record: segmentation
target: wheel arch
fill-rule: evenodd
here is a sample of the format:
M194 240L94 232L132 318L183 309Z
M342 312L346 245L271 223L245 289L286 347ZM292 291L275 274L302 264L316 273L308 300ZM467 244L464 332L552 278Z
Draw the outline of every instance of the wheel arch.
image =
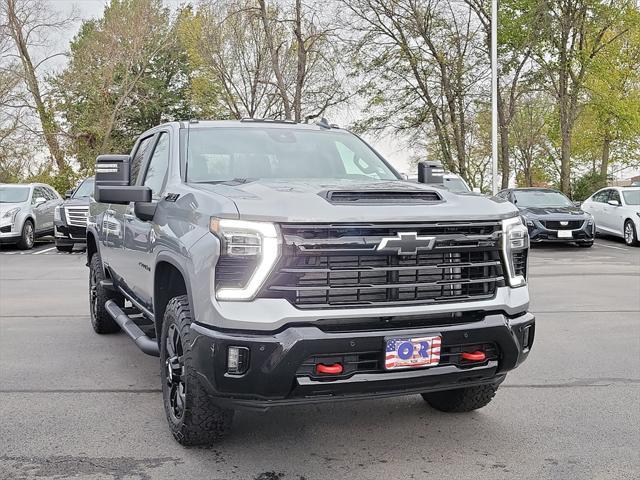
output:
M155 266L153 284L153 308L156 334L156 338L160 339L162 330L162 325L165 309L170 299L180 295L186 295L192 305L191 286L185 268L180 260L168 252L163 252L157 257Z

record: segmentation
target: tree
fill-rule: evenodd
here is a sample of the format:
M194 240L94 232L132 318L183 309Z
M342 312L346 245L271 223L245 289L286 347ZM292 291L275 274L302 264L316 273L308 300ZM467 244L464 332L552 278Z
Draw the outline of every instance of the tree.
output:
M385 129L392 123L396 132L409 134L413 143L424 143L423 134L433 140L438 156L447 168L461 174L465 179L470 180L467 170L469 133L469 114L473 109L487 78L488 65L477 45L482 41L473 15L469 10L444 1L399 0L392 2L381 0L344 0L344 5L351 13L345 26L354 37L352 54L358 74L364 85L358 92L366 99L367 118L358 123L358 128L371 131Z
M617 28L624 23L624 18L635 10L634 0L615 0L605 3L600 0L541 0L545 12L538 39L533 48L533 55L540 68L545 80L556 100L559 118L559 126L561 142L560 161L560 188L565 193L570 194L571 150L573 130L580 111L587 76L590 69L598 58L610 54L614 44L620 41L628 31L627 27Z
M126 152L131 147L136 136L145 130L164 121L176 118L188 118L189 105L187 91L189 76L186 54L181 48L167 9L163 8L161 0L111 0L100 19L85 21L71 44L69 66L54 80L58 108L62 113L69 140L68 149L78 160L83 171L91 173L96 155L111 152Z
M45 141L52 159L60 170L67 168L63 150L59 142L60 128L55 117L55 111L51 104L47 90L43 86L41 70L50 59L61 54L60 52L48 53L35 59L33 52L36 48L45 49L50 36L54 32L66 28L73 18L61 18L47 9L46 2L35 0L0 0L0 12L2 20L0 27L0 34L10 39L12 44L12 55L18 60L21 67L19 73L28 94L23 97L26 106L36 114L41 128L41 133ZM17 104L15 108L20 109L24 105Z

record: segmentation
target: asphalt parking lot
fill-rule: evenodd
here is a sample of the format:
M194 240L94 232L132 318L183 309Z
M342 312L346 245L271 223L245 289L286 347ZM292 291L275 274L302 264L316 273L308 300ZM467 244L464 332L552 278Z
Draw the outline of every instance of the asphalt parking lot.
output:
M278 409L266 413L238 412L231 437L212 449L185 449L175 442L166 427L161 397L158 359L143 355L124 334L98 336L92 332L88 315L86 259L80 252L59 255L52 243L40 242L32 252L0 249L0 477L4 479L53 478L122 479L182 478L267 480L358 479L628 479L640 477L640 248L629 248L616 239L598 238L593 248L547 247L533 249L530 265L531 310L537 315L536 344L526 364L510 374L490 406L470 414L443 414L430 409L419 396L353 403L339 403Z

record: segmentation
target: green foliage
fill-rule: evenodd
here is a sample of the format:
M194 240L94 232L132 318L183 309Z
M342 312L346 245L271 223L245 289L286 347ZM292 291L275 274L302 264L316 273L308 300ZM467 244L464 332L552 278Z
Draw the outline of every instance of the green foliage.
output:
M60 195L64 196L64 193L69 189L74 187L82 176L78 173L73 171L71 167L66 166L58 172L52 170L51 166L47 166L47 167L33 175L28 177L23 181L38 183L44 183L53 187Z
M583 201L600 188L606 186L607 182L606 176L602 176L599 172L589 172L580 176L574 180L572 187L572 199L578 201Z

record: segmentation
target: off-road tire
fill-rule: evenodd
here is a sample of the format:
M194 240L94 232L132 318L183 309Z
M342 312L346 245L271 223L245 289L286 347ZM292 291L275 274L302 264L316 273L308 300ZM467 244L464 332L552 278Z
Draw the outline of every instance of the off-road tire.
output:
M470 387L460 389L429 393L422 394L423 399L434 409L444 412L451 412L455 413L468 412L481 408L487 405L494 397L498 387L493 385L482 385L478 386Z
M183 446L210 445L218 441L230 431L234 410L222 408L212 402L193 366L192 346L196 336L190 329L192 318L189 302L186 294L172 298L168 303L163 318L160 348L161 370L163 400L167 420L174 438ZM176 377L178 385L182 381L184 396L177 407L177 397L172 397L176 383ZM172 358L179 358L183 361L179 369L174 368L172 376L168 374L171 365L177 365L170 362L169 353L175 354ZM180 405L184 405L181 412L176 413L176 408L180 411ZM177 341L181 347L176 349ZM178 341L174 340L178 334Z
M628 246L636 246L640 245L638 238L638 233L632 220L626 220L624 225L624 229L623 231L625 243ZM630 240L627 236L627 229L630 228L631 236Z
M73 248L73 245L57 244L56 243L56 247L59 252L63 252L68 253L72 252Z
M94 331L99 334L105 334L118 332L120 328L107 311L105 306L106 300L112 300L120 307L124 307L124 299L122 295L101 285L100 281L105 279L105 277L100 257L98 253L94 253L89 263L89 298L91 317L91 321Z
M32 249L35 243L35 227L33 221L29 220L26 220L23 225L20 238L17 243L17 247L22 250Z

